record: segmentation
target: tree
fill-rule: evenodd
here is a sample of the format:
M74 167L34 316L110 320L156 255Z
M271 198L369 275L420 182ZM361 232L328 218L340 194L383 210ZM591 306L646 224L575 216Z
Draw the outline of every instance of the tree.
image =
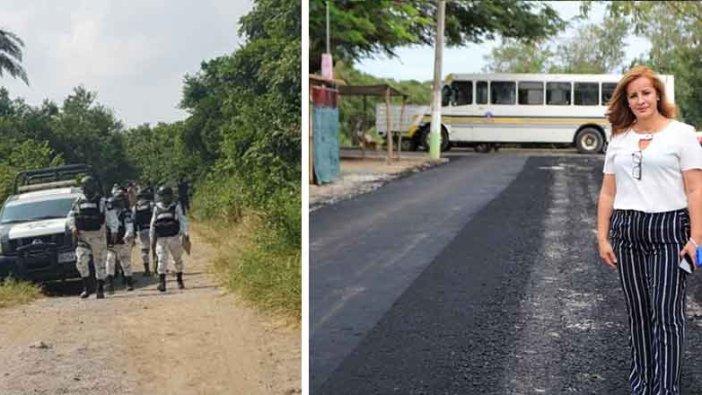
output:
M68 163L88 163L94 167L103 181L103 185L109 185L114 182L121 181L133 175L133 168L127 163L124 153L124 143L123 126L111 110L96 102L97 94L82 87L76 87L71 95L64 100L58 115L51 118L50 127L55 137L53 149L63 154Z
M635 1L633 2L616 2L608 3L608 14L626 23L633 25L635 33L646 37L651 43L650 52L637 61L649 66L658 73L675 75L675 100L680 109L684 120L702 128L702 49L699 38L702 33L702 3L682 1Z
M492 49L491 54L485 56L486 64L483 71L497 73L541 73L547 71L551 62L553 54L548 47L547 43L543 41L539 42L522 42L515 40L503 40L501 45Z
M490 55L485 57L487 64L484 70L490 72L535 73L549 72L554 73L563 73L602 74L614 72L621 66L624 56L624 48L622 43L628 32L627 24L623 20L609 16L600 24L587 24L578 26L572 38L555 37L548 41L532 42L521 42L514 40L503 40L502 45L493 49Z
M0 141L0 201L4 201L12 192L15 176L21 171L46 167L60 166L64 164L64 160L60 154L57 155L49 146L47 142L41 142L34 140L26 140L22 141L12 139Z
M182 139L190 155L204 159L198 165L203 181L200 188L199 212L205 217L218 217L235 221L244 209L261 214L269 230L279 235L278 239L300 248L300 211L301 147L300 118L301 96L300 37L301 25L299 0L258 0L249 14L242 18L240 32L247 42L234 53L204 62L199 73L187 77L181 104L190 114L184 125Z
M27 76L25 71L20 64L22 60L22 47L24 47L24 42L15 34L6 30L0 29L0 76L2 78L4 71L14 78L19 78L29 85Z
M330 32L331 50L335 59L351 64L361 58L378 53L393 57L398 47L416 44L432 46L435 34L436 2L423 0L382 0L362 2L350 0L330 1ZM457 46L494 39L496 35L528 41L541 39L553 35L565 26L564 22L548 4L534 1L506 0L500 1L491 0L487 1L448 1L446 7L446 22L445 33L447 46ZM325 52L326 42L326 0L311 0L309 23L310 49L310 71L315 72L321 69L321 54Z
M621 64L624 58L624 47L623 41L628 33L628 25L620 19L609 16L604 19L603 24L589 24L578 27L577 31L573 37L557 45L554 64L550 71L556 73L605 74L614 72Z

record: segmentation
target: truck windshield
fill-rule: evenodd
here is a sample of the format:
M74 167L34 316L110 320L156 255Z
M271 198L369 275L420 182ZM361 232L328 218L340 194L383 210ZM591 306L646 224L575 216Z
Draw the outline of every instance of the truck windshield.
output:
M54 199L41 201L23 202L13 202L5 206L0 213L0 224L24 222L34 221L43 219L62 218L66 218L70 210L75 199L73 198L64 198L60 199Z

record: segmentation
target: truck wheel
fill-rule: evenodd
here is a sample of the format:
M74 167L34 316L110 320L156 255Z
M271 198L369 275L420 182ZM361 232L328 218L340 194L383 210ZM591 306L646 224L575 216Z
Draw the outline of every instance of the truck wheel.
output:
M588 127L584 128L577 133L575 140L575 144L577 149L580 153L587 154L591 154L601 152L604 146L604 140L602 136L598 130L594 128Z
M489 153L492 149L493 148L492 144L486 143L480 143L474 146L474 150L479 153Z

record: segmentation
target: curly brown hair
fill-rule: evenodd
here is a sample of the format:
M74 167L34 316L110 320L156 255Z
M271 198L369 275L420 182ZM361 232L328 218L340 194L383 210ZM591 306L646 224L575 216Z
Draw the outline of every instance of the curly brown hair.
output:
M657 106L658 112L667 118L674 118L677 113L677 109L675 105L668 102L665 92L665 87L663 83L651 69L645 66L636 66L627 72L618 83L608 104L607 117L612 126L612 135L624 132L630 128L636 121L636 117L629 107L627 96L627 88L630 83L640 77L646 77L651 81L657 93L659 100Z

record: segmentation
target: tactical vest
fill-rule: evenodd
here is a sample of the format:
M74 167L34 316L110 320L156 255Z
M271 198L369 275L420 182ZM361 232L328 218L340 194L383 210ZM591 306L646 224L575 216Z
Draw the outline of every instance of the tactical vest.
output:
M80 198L76 203L76 211L74 215L76 228L80 231L95 231L100 230L105 221L105 214L100 209L100 197L97 197L92 200L88 200L84 198Z
M165 209L160 208L157 204L155 208L156 212L156 219L154 223L155 231L157 237L170 237L178 235L180 232L180 224L176 217L176 204L172 204L169 208Z
M150 228L150 223L153 213L153 209L151 201L143 200L145 201L138 201L135 207L135 216L134 220L135 226L137 231L146 230Z
M127 210L121 210L118 214L119 225L117 235L117 239L116 244L124 244L124 237L126 233L126 224L132 221L130 214Z

